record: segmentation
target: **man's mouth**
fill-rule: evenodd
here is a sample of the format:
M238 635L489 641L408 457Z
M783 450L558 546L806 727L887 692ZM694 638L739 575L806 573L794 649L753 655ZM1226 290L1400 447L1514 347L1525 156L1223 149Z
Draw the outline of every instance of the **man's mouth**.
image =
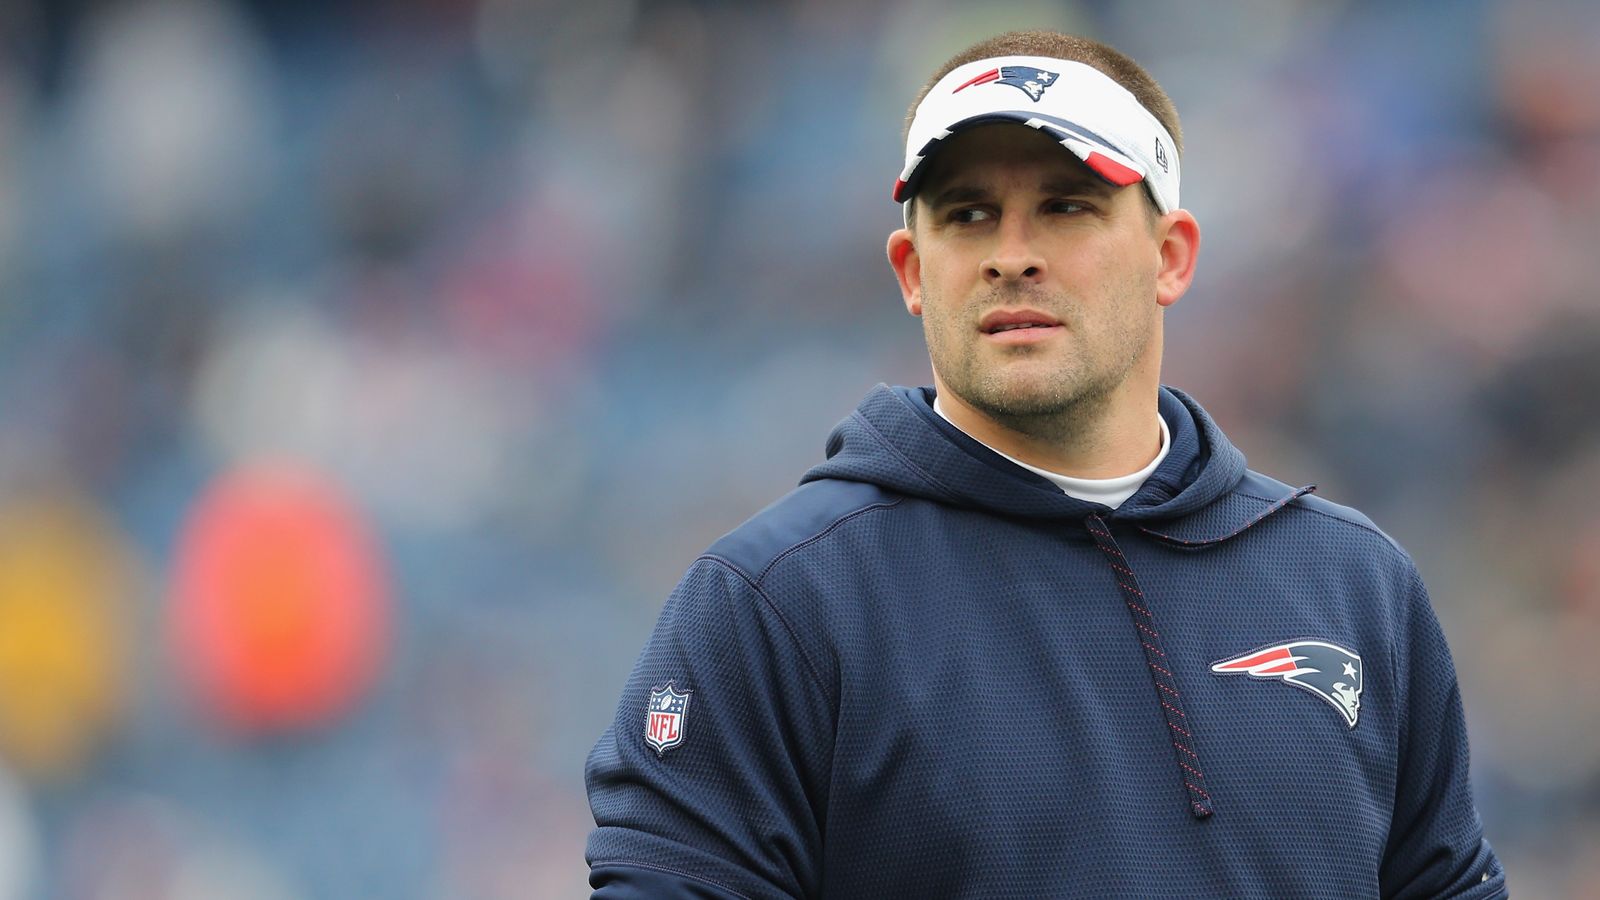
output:
M1061 323L1053 317L1035 310L1025 309L1023 310L995 310L984 316L979 324L980 330L986 334L996 334L1033 329L1049 329L1059 327Z

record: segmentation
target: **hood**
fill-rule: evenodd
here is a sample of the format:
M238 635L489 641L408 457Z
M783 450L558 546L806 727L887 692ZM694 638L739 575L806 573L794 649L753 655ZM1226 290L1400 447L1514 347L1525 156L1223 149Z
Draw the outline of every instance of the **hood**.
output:
M957 506L981 509L1008 517L1081 521L1090 515L1137 524L1151 534L1185 546L1230 536L1304 492L1287 488L1261 503L1218 504L1246 477L1245 459L1198 404L1179 390L1162 386L1157 406L1172 434L1168 456L1138 492L1116 510L1065 495L1052 483L1009 462L944 420L932 408L934 389L878 386L832 431L826 447L827 460L808 471L801 482L831 479L866 482L900 493ZM1173 528L1180 521L1190 527Z

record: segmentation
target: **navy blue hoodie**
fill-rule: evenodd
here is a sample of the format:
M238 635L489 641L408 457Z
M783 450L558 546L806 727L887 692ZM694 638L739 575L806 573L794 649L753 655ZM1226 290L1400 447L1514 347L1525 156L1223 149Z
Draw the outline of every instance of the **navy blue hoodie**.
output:
M1143 487L1117 510L1072 498L968 438L931 410L932 390L878 387L830 436L826 458L796 489L718 541L692 565L668 601L586 770L596 823L587 851L596 898L1226 897L1230 898L1505 897L1505 880L1472 804L1461 702L1450 654L1410 557L1362 515L1247 470L1244 459L1193 399L1164 387L1159 407L1172 432L1171 452Z

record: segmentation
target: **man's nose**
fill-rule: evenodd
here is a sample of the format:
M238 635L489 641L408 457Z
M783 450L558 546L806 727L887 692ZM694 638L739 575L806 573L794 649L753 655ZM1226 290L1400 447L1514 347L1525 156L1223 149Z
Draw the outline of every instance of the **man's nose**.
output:
M982 275L985 281L991 284L1014 282L1037 283L1044 278L1046 271L1045 260L1037 249L1030 225L1024 217L1003 217L992 252L982 263Z

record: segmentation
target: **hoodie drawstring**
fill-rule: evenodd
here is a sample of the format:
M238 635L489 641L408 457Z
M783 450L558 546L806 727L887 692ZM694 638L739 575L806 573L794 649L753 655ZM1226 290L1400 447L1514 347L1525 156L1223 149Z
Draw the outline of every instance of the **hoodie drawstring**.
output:
M1128 561L1116 543L1107 524L1099 515L1091 514L1084 520L1087 529L1105 555L1120 588L1145 654L1148 669L1168 728L1180 777L1188 796L1192 814L1200 820L1214 814L1214 804L1205 787L1205 778L1182 703L1181 692L1162 645L1161 635L1141 589Z

